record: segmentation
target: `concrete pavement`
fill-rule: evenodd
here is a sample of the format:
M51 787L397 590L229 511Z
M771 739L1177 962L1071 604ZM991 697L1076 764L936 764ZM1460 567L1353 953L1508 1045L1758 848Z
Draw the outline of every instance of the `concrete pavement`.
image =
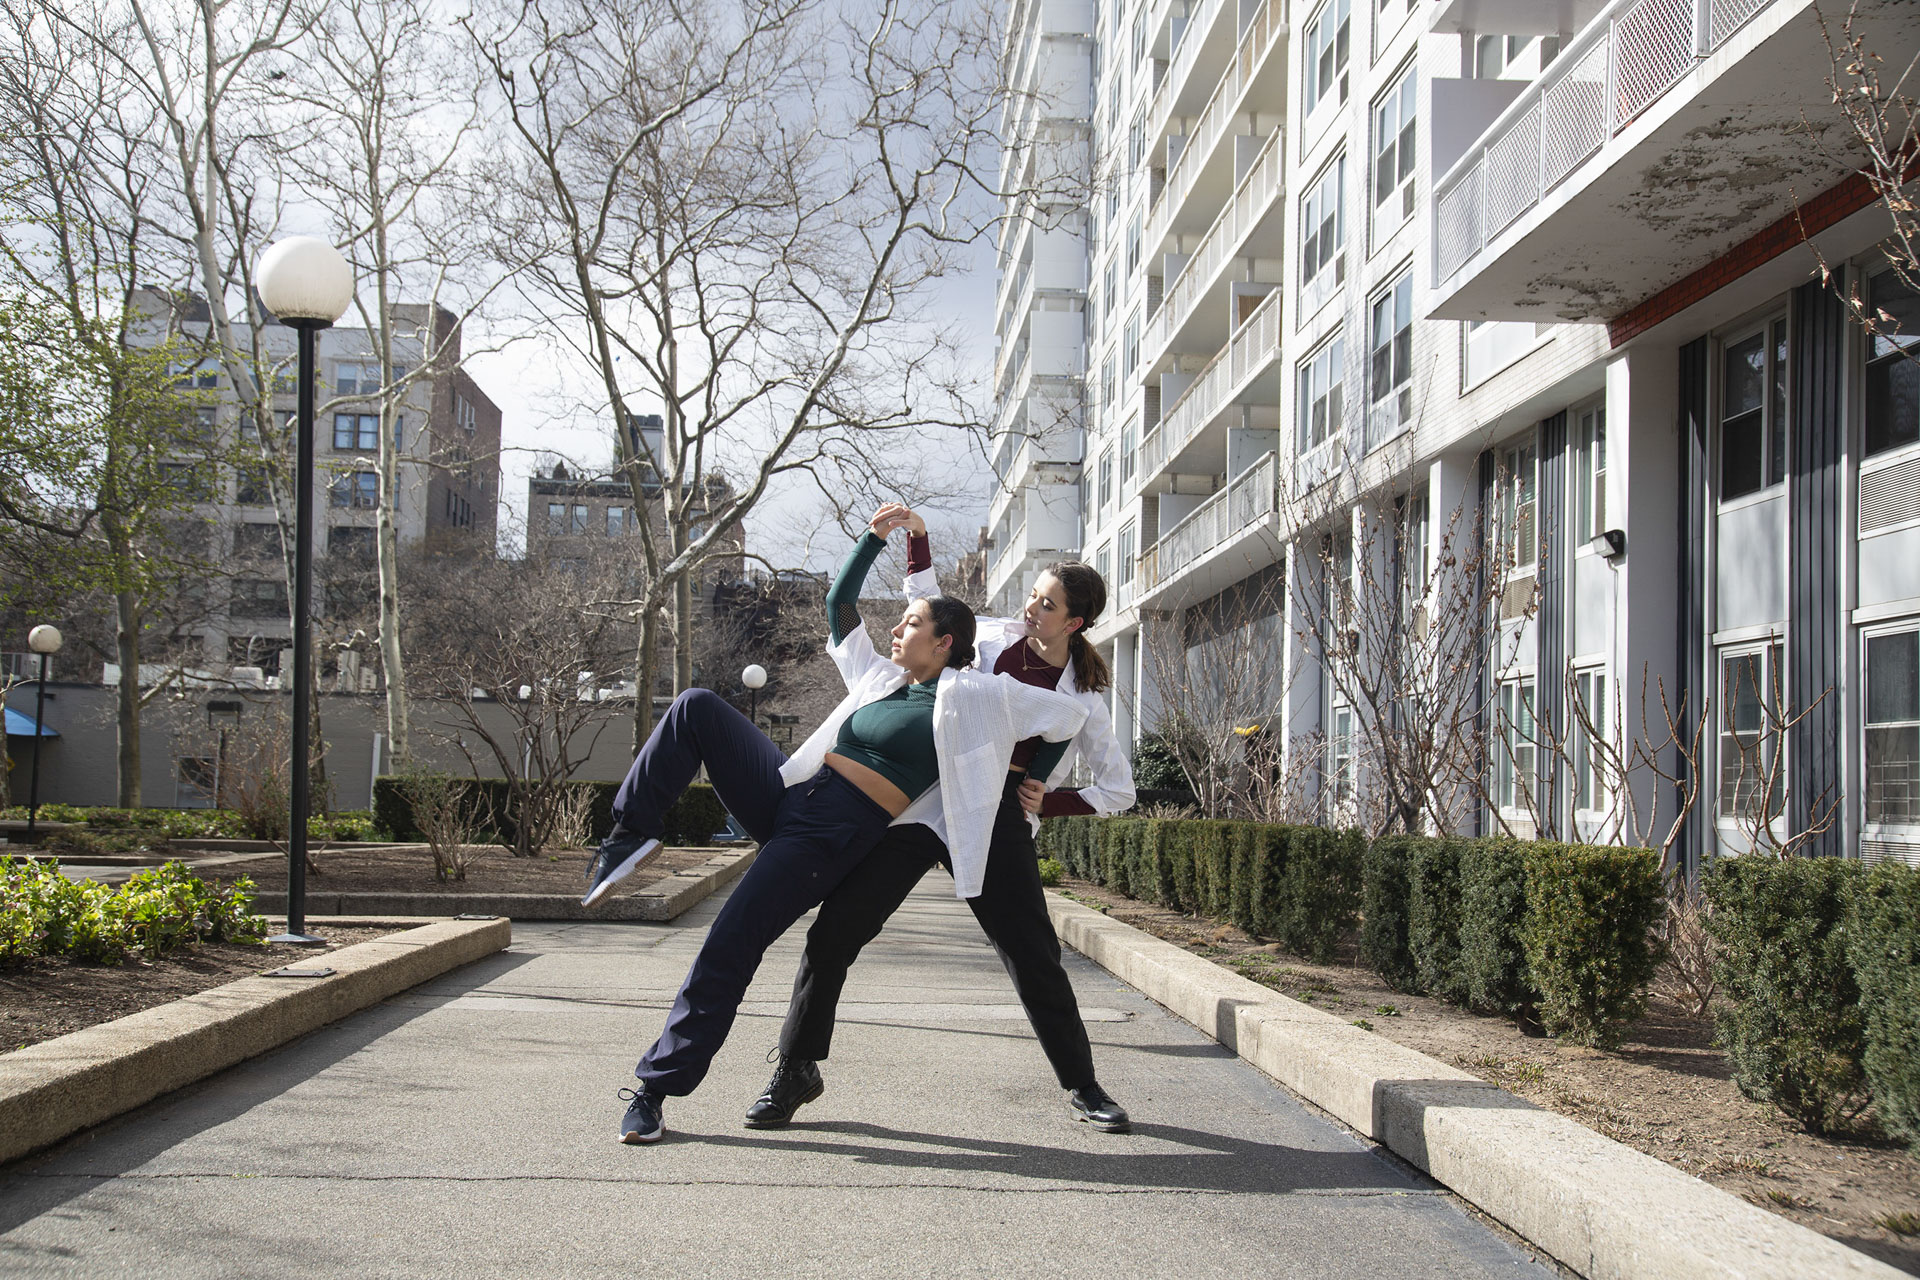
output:
M1075 954L1068 958L1105 1084L1135 1115L1134 1135L1103 1135L1072 1121L998 963L943 875L930 875L852 977L823 1097L784 1132L745 1131L739 1117L760 1089L802 936L798 928L771 953L731 1039L701 1090L668 1106L668 1140L649 1148L616 1143L617 1090L654 1034L720 897L670 924L517 924L514 947L0 1171L0 1271L10 1275L243 1276L284 1269L317 1276L1235 1276L1507 1276L1552 1274L1425 1179L1306 1107L1229 1052Z

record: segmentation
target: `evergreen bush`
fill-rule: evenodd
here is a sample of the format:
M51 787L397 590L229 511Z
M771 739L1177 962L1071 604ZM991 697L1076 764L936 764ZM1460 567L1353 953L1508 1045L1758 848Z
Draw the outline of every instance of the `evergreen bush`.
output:
M1892 862L1872 868L1856 886L1849 951L1858 988L1865 1039L1863 1066L1878 1118L1887 1131L1904 1140L1920 1154L1920 870Z
M1849 954L1849 917L1860 864L1840 859L1786 859L1749 855L1716 860L1708 869L1703 886L1712 911L1707 924L1717 946L1716 975L1727 1000L1717 1009L1717 1040L1732 1062L1735 1082L1748 1097L1768 1102L1813 1131L1824 1132L1844 1126L1866 1106L1865 1035L1858 988Z
M696 783L689 786L666 812L663 844L705 846L726 824L726 811L709 784ZM371 832L374 826L388 833L397 842L418 842L424 840L403 792L399 775L384 775L375 780L372 822L363 829ZM482 826L492 832L496 840L511 845L513 837L509 784L505 779L485 778L472 780L473 795ZM597 842L613 828L612 803L621 783L605 781L580 781L566 784L570 787L592 789L592 839ZM366 838L343 835L331 838Z
M1535 842L1528 847L1527 912L1524 939L1527 968L1539 996L1540 1018L1547 1032L1576 1043L1613 1047L1627 1025L1644 1010L1648 989L1658 958L1654 929L1664 913L1665 901L1657 853L1650 850Z
M1525 845L1505 839L1468 841L1461 851L1459 863L1460 909L1459 962L1466 1003L1481 1011L1530 1017L1538 1001L1529 974L1524 939L1527 904L1527 867Z
M1323 964L1331 960L1340 938L1356 926L1361 902L1366 846L1363 834L1353 830L1337 831L1314 827L1292 827L1290 833L1284 870L1279 883L1279 919L1273 935L1289 950Z
M1409 876L1413 850L1423 838L1404 835L1390 835L1379 838L1370 845L1365 856L1360 950L1361 960L1397 990L1415 991L1414 968L1409 942Z
M1422 840L1412 848L1408 869L1408 949L1413 964L1415 990L1456 1004L1465 1003L1466 985L1460 963L1461 901L1460 862L1464 841L1430 838Z

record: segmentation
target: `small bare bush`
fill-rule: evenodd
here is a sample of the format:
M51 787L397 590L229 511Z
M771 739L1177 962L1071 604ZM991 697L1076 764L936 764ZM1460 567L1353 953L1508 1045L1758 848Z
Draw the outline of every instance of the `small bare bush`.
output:
M549 845L565 848L583 848L592 844L592 823L595 788L577 785L563 789L555 800L553 821L549 838Z
M464 882L475 849L479 827L478 805L471 783L444 774L412 773L401 782L400 791L411 807L415 823L431 849L437 879Z
M1710 908L1697 886L1689 884L1684 874L1673 874L1669 881L1666 912L1660 931L1666 954L1656 971L1652 985L1656 994L1680 1004L1695 1016L1704 1016L1715 993L1714 946L1707 926Z

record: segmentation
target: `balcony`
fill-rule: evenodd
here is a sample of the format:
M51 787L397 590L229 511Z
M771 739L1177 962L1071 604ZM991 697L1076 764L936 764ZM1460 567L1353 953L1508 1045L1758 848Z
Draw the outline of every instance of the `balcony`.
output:
M1213 80L1204 73L1196 85L1195 67L1218 69L1232 45L1232 14L1238 6L1225 0L1199 0L1189 5L1189 13L1177 42L1172 48L1166 72L1158 86L1147 112L1146 137L1154 142L1163 136L1168 121L1176 114L1189 114L1206 101L1201 97ZM1155 31L1165 17L1157 14L1149 22Z
M1150 369L1170 345L1182 350L1216 348L1226 339L1227 308L1194 316L1203 299L1214 297L1224 268L1255 238L1274 241L1267 253L1246 255L1280 259L1285 249L1278 239L1286 212L1280 199L1284 187L1285 131L1276 129L1269 137L1242 183L1181 270L1169 280L1161 306L1148 321L1144 342L1145 360ZM1189 328L1189 321L1198 319L1197 331Z
M1436 184L1432 216L1436 318L1588 322L1609 320L1703 267L1851 173L1849 132L1829 104L1831 59L1810 0L1616 0L1602 8L1538 79L1501 111ZM1920 43L1920 14L1886 0L1868 0L1859 23L1871 47L1905 55ZM1441 106L1445 81L1434 82L1436 149L1450 128Z
M1160 423L1141 441L1137 482L1143 486L1167 468L1228 406L1250 396L1277 401L1278 385L1271 366L1280 349L1281 290L1275 290L1262 300L1235 331L1229 342L1166 411Z
M1268 51L1284 47L1281 38L1286 32L1283 0L1266 0L1242 33L1233 56L1173 162L1169 165L1163 190L1149 214L1146 244L1157 247L1177 227L1184 207L1192 195L1216 188L1212 201L1203 198L1199 203L1211 213L1215 201L1223 201L1233 188L1231 157L1216 163L1215 149L1236 117L1243 97L1257 80L1268 74L1278 103L1284 90L1284 57L1275 60L1269 74ZM1276 105L1276 114L1284 114L1284 109Z
M1028 487L1007 509L995 526L994 553L986 574L988 597L996 597L1010 584L1023 579L1040 566L1065 557L1075 550L1079 534L1077 485L1066 483Z
M1276 453L1269 452L1185 517L1141 555L1137 577L1136 602L1144 608L1177 608L1204 599L1279 559L1280 543L1274 534L1277 529Z

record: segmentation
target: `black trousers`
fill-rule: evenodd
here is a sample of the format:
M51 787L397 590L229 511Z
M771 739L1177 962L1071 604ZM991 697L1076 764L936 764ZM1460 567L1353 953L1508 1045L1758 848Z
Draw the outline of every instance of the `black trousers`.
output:
M1045 904L1031 830L1017 796L1019 775L1011 775L996 816L982 893L967 902L1010 975L1023 1007L1062 1087L1074 1090L1096 1082L1090 1046ZM779 1045L781 1056L815 1061L828 1058L840 994L852 964L928 869L949 859L947 847L925 825L894 826L821 904L796 979Z

